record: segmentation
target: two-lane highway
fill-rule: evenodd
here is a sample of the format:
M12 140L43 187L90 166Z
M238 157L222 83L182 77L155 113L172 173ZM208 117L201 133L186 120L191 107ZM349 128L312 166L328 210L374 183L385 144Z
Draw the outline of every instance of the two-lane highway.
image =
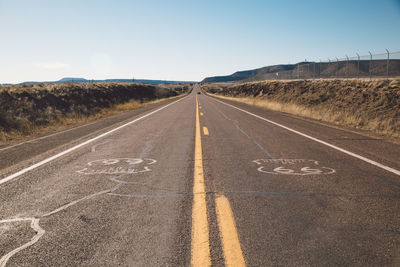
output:
M60 148L49 148L33 158L31 165L1 164L0 179L0 266L254 266L400 266L400 146L384 140L379 140L304 119L224 101L199 93L200 88L197 84L189 96L131 115L130 119L87 135L67 142ZM0 150L0 158L15 157L21 152L17 148Z

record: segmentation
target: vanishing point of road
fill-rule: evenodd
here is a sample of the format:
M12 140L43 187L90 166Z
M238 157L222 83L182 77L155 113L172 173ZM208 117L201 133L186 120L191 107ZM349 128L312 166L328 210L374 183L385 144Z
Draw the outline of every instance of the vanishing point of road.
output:
M319 122L223 100L201 93L199 84L195 86L191 94L59 132L0 148L0 266L251 266L400 266L400 145L384 139L376 138Z

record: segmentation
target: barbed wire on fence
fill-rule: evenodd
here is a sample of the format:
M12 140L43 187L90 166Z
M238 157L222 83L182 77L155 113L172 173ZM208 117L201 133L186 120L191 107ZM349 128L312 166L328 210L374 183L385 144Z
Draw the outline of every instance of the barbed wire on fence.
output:
M291 65L287 65L280 71L265 73L262 78L268 80L276 79L280 80L291 79L306 79L329 78L396 78L400 78L400 51L392 52L386 50L386 53L373 54L370 52L366 55L360 55L356 52L356 56L350 56L345 55L345 57L315 61L306 61Z

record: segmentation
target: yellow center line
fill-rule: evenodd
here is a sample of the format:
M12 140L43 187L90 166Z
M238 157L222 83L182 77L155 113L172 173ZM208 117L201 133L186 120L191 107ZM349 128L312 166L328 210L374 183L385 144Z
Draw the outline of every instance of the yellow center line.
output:
M197 96L196 97L196 125L195 144L194 167L193 199L192 216L191 250L191 266L196 267L203 267L211 266L209 239L209 228L207 215L207 211L205 189L202 155L201 136L199 114L199 106Z
M215 201L218 223L221 239L225 261L225 266L230 267L236 266L239 267L246 266L239 239L232 210L228 199L223 195L216 195Z
M209 134L208 128L204 126L203 127L203 131L204 135L208 136Z

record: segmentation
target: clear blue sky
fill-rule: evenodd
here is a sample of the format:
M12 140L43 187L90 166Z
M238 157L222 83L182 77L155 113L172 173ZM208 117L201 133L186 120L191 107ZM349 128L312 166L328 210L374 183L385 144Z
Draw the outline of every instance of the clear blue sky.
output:
M310 61L351 55L383 52L387 49L400 51L400 0L331 0L294 0L290 1L222 0L177 1L173 0L119 1L86 1L62 0L44 1L0 0L0 83L33 80L57 80L63 77L83 77L89 79L122 78L138 78L180 80L200 80L207 76L231 74L236 71L283 63L295 63L306 59Z

